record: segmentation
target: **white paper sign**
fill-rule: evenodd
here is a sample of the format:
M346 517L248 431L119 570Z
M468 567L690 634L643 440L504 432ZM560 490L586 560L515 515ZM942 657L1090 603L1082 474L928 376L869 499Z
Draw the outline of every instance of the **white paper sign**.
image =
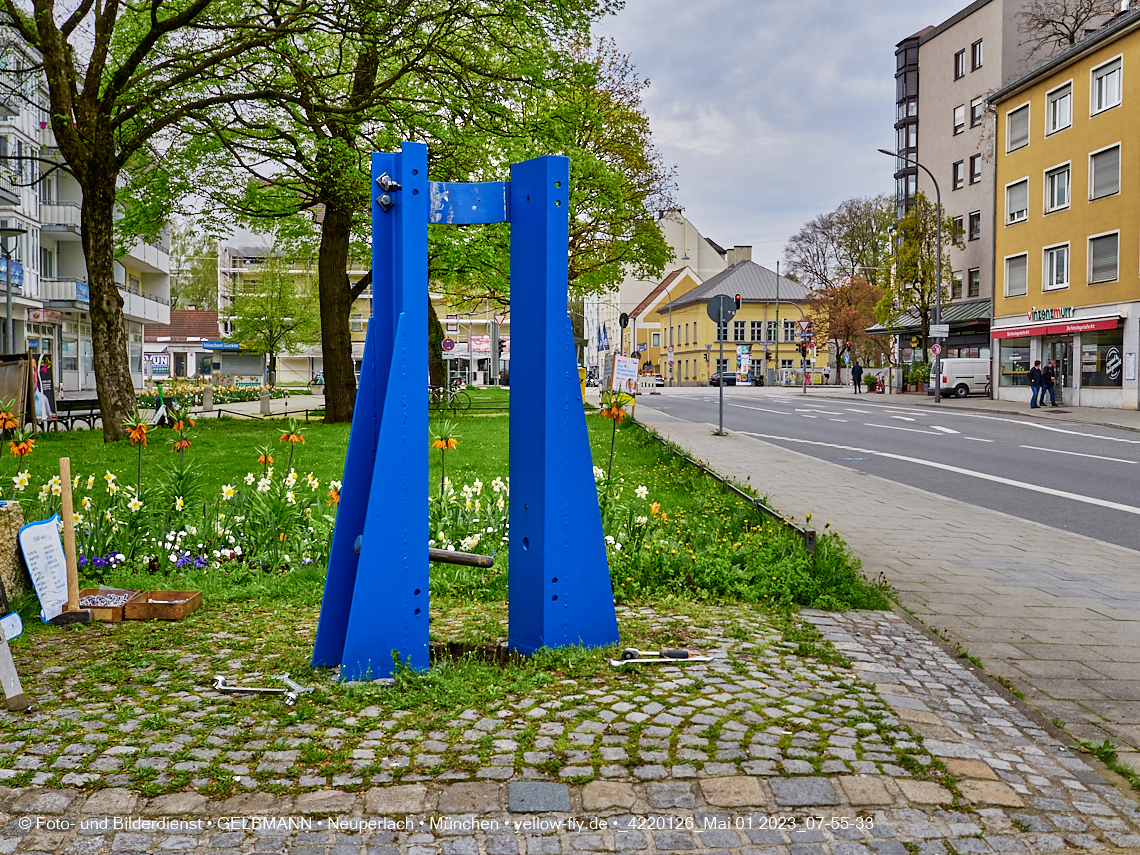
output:
M637 384L637 378L638 360L630 357L615 356L612 383L611 388L615 391L622 391L632 395L636 394Z
M18 538L31 578L41 604L41 617L45 623L62 613L68 601L66 559L58 527L60 516L55 515L50 519L25 525L19 531Z
M1132 352L1126 352L1125 357L1125 380L1136 380L1136 353Z

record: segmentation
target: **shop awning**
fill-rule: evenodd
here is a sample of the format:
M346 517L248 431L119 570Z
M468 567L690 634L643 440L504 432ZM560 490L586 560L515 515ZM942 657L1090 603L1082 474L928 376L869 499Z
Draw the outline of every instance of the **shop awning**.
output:
M1062 322L1051 321L1031 323L1009 328L991 329L991 338L997 339L1034 336L1041 335L1058 335L1103 330L1117 329L1121 319L1118 315L1077 319L1072 319Z

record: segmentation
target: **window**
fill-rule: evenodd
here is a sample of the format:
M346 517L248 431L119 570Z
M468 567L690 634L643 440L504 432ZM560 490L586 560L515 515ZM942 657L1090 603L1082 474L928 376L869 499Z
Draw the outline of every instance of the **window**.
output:
M736 342L745 342L745 337L746 325L744 321L733 321L733 340Z
M52 278L54 275L54 255L51 250L41 246L40 251L40 275L46 278Z
M651 346L659 348L661 345L661 332L652 332L651 335Z
M1089 238L1089 284L1115 281L1118 276L1119 233L1115 232L1110 234Z
M783 342L796 342L797 325L794 320L783 320Z
M1069 246L1066 244L1061 246L1049 247L1044 250L1043 281L1043 291L1065 288L1069 287Z
M1046 173L1045 180L1045 207L1046 213L1069 207L1070 201L1070 167L1067 163L1065 166L1054 169Z
M1021 222L1027 219L1028 203L1028 178L1006 186L1006 224L1011 224Z
M1090 199L1093 200L1120 193L1120 147L1117 145L1091 155L1090 160Z
M983 40L979 40L971 45L971 71L981 68L983 64Z
M980 296L980 268L973 268L968 271L967 278L967 298L975 298Z
M957 300L962 298L962 286L963 282L961 272L955 272L952 274L951 297L952 300Z
M685 344L688 345L689 343L689 325L687 322L685 325Z
M718 374L726 374L728 371L728 359L719 359L719 357L716 361L716 370Z
M354 314L350 316L350 330L356 332L364 331L364 323L362 314Z
M1123 372L1123 328L1081 334L1081 386L1118 387L1122 386Z
M1096 114L1117 106L1121 103L1122 93L1122 59L1118 57L1092 71L1092 91L1091 96L1092 114Z
M1023 254L1005 259L1005 296L1010 297L1027 295L1027 255Z
M952 218L951 223L952 235L955 240L960 239L964 234L964 220L962 216Z
M979 183L982 178L982 157L980 153L970 157L969 165L970 179L971 184Z
M1007 338L1000 340L999 355L1000 367L999 386L1027 386L1030 363L1030 338Z
M1029 144L1029 105L1027 104L1017 109L1007 113L1007 152L1011 152Z
M954 108L953 115L953 134L957 135L963 132L965 128L966 114L966 109L965 105L960 105Z
M984 120L985 106L985 102L984 98L978 98L971 102L970 109L970 123L971 127L975 127L981 124Z
M61 369L64 371L78 371L78 344L77 340L64 338L61 343Z
M964 161L959 161L954 163L952 169L953 189L957 190L964 186L965 180L965 165Z
M969 213L969 232L968 239L972 241L980 239L981 223L981 211Z
M1072 86L1070 82L1047 94L1046 121L1046 136L1072 126Z
M777 340L777 323L774 321L768 321L766 324L766 328L765 341L775 343Z
M762 339L762 321L750 321L750 341L755 342L760 342Z
M954 79L956 80L962 78L965 74L965 50L957 52L954 56Z
M728 321L722 321L717 323L717 327L716 342L728 341Z

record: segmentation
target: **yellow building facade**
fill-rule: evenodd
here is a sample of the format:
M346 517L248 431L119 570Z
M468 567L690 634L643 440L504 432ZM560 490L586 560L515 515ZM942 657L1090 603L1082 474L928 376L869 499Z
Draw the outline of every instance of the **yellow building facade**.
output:
M801 320L809 319L805 286L780 276L778 283L776 273L744 259L701 284L689 270L674 271L635 309L637 345L644 348L641 361L651 372L663 375L667 385L707 385L718 370L747 373L766 378L768 369L785 369L783 376L793 383L792 374L801 368ZM707 314L708 300L722 294L732 298L741 295L741 307L718 334L717 325ZM815 350L808 349L807 369L814 368ZM719 362L723 343L723 362ZM670 366L670 345L673 359Z
M1005 86L989 99L996 116L995 293L992 325L995 398L1029 402L1027 373L1036 360L1055 362L1062 401L1071 405L1137 409L1136 359L1140 346L1140 143L1134 130L1140 125L1140 15L1134 11L1123 15L1037 69Z

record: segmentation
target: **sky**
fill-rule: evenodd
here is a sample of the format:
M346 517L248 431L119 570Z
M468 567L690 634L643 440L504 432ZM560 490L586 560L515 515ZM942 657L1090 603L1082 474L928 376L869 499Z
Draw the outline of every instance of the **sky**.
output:
M753 260L771 269L782 256L784 241L817 214L833 210L845 199L893 192L893 160L875 150L893 148L895 43L927 26L943 22L970 0L627 0L624 9L596 26L595 34L614 38L620 51L629 54L640 76L651 80L643 104L664 163L677 166L678 201L697 230L722 246L751 245Z

